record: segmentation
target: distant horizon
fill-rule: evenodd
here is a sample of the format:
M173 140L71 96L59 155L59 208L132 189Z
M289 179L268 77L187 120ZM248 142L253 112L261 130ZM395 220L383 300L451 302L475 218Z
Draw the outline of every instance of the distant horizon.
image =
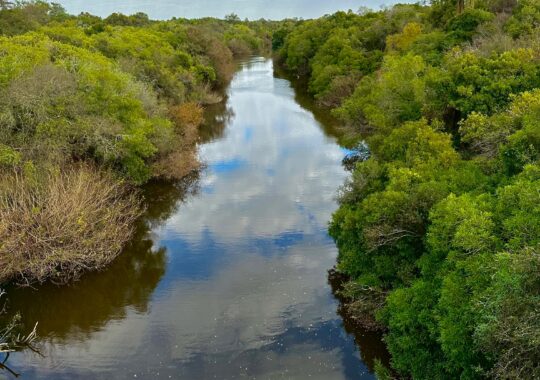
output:
M60 4L71 14L77 15L84 11L100 17L106 17L113 13L121 13L129 15L139 12L146 13L151 19L162 20L170 19L174 17L179 18L195 19L207 17L223 18L227 15L232 13L236 14L242 19L258 20L262 18L270 20L278 20L290 18L300 18L307 19L316 18L339 11L358 11L362 6L376 10L399 3L411 3L415 1L354 0L274 0L270 5L263 0L128 0L99 0L90 2L83 0L55 0Z

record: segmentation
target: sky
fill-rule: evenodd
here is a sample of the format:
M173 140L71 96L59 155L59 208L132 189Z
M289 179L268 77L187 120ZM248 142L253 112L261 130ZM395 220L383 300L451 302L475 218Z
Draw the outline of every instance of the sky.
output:
M294 17L303 18L315 18L341 10L351 10L355 11L362 7L367 7L375 10L400 2L408 2L408 0L397 1L393 0L96 0L92 1L84 0L56 0L61 4L72 14L78 14L82 12L88 12L100 16L105 17L112 13L117 12L128 14L139 12L147 13L153 19L188 18L217 17L222 18L228 14L235 13L242 18L256 19L263 18L275 20Z

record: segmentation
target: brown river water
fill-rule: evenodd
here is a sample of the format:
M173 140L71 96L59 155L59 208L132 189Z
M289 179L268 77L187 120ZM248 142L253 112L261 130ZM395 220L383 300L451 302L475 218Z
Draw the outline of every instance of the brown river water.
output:
M254 57L242 63L227 91L226 101L208 110L206 125L201 132L200 157L207 164L205 169L179 184L156 182L149 184L144 190L148 211L139 224L137 233L123 254L105 271L84 276L81 281L66 287L46 285L33 289L9 289L10 313L20 312L27 327L39 320L39 354L28 351L12 354L7 364L25 379L371 379L374 358L385 357L385 351L379 335L362 331L344 316L328 282L328 270L335 264L337 249L327 233L327 223L336 207L335 194L347 175L340 163L348 151L339 145L333 122L326 112L317 108L288 80L275 73L272 60ZM0 372L0 380L13 378L6 371Z

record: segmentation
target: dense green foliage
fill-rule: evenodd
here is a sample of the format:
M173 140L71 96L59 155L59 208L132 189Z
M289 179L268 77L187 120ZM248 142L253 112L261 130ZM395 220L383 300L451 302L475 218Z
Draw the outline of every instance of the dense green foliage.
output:
M234 55L261 53L269 48L272 23L261 21L256 23L208 19L192 21L187 20L153 21L141 13L130 16L115 14L103 19L87 14L69 16L60 6L37 0L28 2L0 2L0 216L0 282L15 278L26 282L52 279L59 282L76 277L82 270L99 268L111 261L129 238L138 209L138 200L129 190L153 177L182 178L198 166L196 151L199 124L203 121L202 106L221 101L220 88L229 81L234 72Z
M437 0L430 6L400 5L379 12L339 13L284 29L274 34L274 47L281 62L292 72L309 79L309 90L322 105L330 106L336 116L365 135L370 157L357 163L350 179L340 193L340 206L329 227L339 249L338 269L349 275L355 286L346 287L352 291L381 293L385 299L375 317L387 328L386 342L392 355L392 368L398 375L420 379L540 378L540 160L540 3L535 0L510 1L487 0L475 2ZM358 295L357 299L368 300L381 298ZM381 369L381 377L392 377L391 373ZM371 310L368 305L355 310Z
M182 177L194 166L195 131L202 118L202 106L219 100L216 90L231 78L234 56L275 49L278 60L294 74L308 78L309 92L341 120L363 134L369 149L340 193L340 208L334 215L329 229L340 250L338 268L351 277L351 291L373 293L361 298L382 305L375 316L387 329L386 341L392 356L392 370L378 368L387 377L397 375L422 379L540 378L540 5L538 0L433 0L431 5L398 5L378 12L338 13L314 21L242 22L234 14L223 19L153 21L143 14L129 16L114 14L104 19L86 14L68 16L61 7L40 1L13 4L0 0L0 205L4 219L0 227L0 265L11 259L5 247L20 247L10 229L21 220L40 234L48 231L36 221L53 226L50 214L64 220L68 210L35 203L39 199L55 200L56 206L65 206L64 199L87 199L89 194L74 178L100 178L112 195L104 209L126 209L111 181L140 184L155 176ZM89 225L102 233L103 209L68 214L72 235ZM36 268L51 255L36 243ZM55 253L69 251L63 237L55 240ZM38 278L43 279L60 268L55 260ZM96 248L83 241L84 249L91 257ZM56 225L58 234L65 232L64 224ZM78 183L72 193L65 183ZM85 213L99 216L93 224ZM376 310L368 305L357 310Z
M57 6L41 2L32 2L0 10L0 31L7 36L27 32L23 35L1 38L0 43L0 128L2 147L1 165L33 165L51 162L55 165L76 160L89 160L112 169L134 182L141 183L154 175L153 164L174 152L185 148L183 125L173 125L168 111L174 105L189 102L203 104L219 99L212 90L229 80L233 70L233 54L230 45L247 53L264 49L265 38L243 24L231 24L217 20L194 22L175 20L167 22L152 22L143 14L128 16L114 14L104 20L84 13L77 17L68 16Z

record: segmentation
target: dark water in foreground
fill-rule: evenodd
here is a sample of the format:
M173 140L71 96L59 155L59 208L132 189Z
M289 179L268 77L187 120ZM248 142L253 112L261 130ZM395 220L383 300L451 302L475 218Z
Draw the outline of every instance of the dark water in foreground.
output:
M338 314L338 304L327 282L327 270L335 264L336 248L326 231L327 222L336 207L334 197L346 174L340 165L345 151L319 122L312 112L300 106L289 81L274 77L272 61L257 57L243 64L229 88L227 102L209 112L209 124L203 132L202 158L208 165L207 169L182 184L153 183L144 191L148 201L148 212L130 246L106 272L92 274L70 287L45 286L38 289L10 290L11 312L20 311L28 327L38 320L42 357L29 351L12 355L8 363L26 379L325 379L373 379L368 367L383 350L379 337L357 331Z

